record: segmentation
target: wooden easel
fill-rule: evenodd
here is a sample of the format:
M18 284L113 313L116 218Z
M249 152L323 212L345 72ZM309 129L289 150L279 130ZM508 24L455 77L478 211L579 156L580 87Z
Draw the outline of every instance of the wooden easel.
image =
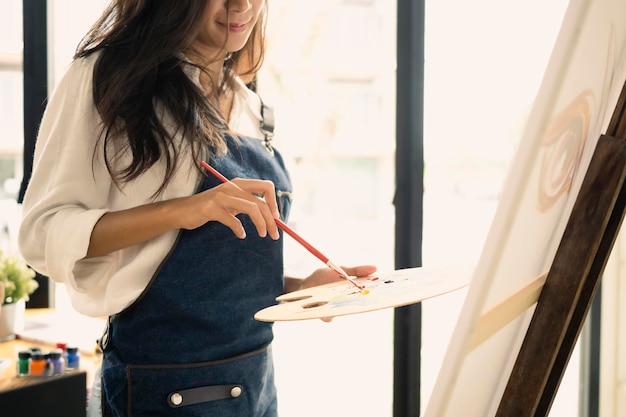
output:
M626 88L624 85L606 133L600 137L553 262L542 289L531 321L499 405L496 416L503 417L547 416L589 309L622 222L626 208Z

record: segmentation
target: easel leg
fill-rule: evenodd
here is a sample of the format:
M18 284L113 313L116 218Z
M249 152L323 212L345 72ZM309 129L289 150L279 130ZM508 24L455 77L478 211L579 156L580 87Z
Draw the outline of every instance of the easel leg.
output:
M626 206L626 192L623 187L626 174L626 141L603 135L599 140L591 162L539 300L501 401L496 416L501 417L544 416L548 413L570 356L581 329L621 224Z

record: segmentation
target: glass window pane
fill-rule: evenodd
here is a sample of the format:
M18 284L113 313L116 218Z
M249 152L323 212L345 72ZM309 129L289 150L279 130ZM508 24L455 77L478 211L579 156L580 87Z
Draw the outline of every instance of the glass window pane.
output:
M23 77L21 71L0 71L0 124L2 127L2 135L0 135L0 153L5 154L21 154L23 146Z
M290 0L273 0L270 4L270 20L268 24L268 53L258 83L261 97L276 108L276 146L289 160L295 190L291 224L298 232L340 265L376 264L381 272L393 270L393 252L394 210L392 204L394 180L395 118L395 9L388 0L333 0L298 2ZM325 415L368 415L384 417L392 415L393 363L393 310L335 318L331 323L314 321L277 323L274 348L280 414L303 417ZM316 258L293 242L285 240L287 269L297 276L306 276L316 268L325 267ZM375 400L363 395L368 392L376 392Z
M0 126L2 126L2 135L0 135L0 250L17 251L16 234L19 216L16 200L22 173L23 125L23 78L21 69L22 63L22 0L8 0L3 2L2 11L0 15Z
M6 53L10 52L13 53L21 54L22 50L22 0L4 0L2 4L2 13L0 13L0 53Z

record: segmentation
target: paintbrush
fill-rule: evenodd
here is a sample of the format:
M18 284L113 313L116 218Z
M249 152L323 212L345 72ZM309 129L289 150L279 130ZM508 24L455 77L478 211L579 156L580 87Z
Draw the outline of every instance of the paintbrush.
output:
M338 273L341 276L349 281L360 290L364 288L358 284L340 267L333 262L326 256L324 255L298 234L279 218L276 218L275 221L277 226L293 238L311 253L324 263L331 269ZM204 161L200 161L201 165L217 178L217 179L225 183L230 181L216 170Z

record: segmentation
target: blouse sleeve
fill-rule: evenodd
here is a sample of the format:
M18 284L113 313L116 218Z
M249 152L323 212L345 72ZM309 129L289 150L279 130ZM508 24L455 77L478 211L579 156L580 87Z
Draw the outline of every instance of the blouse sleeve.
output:
M23 215L18 237L19 248L23 257L34 269L56 281L69 285L77 292L94 291L101 283L102 267L111 268L115 261L113 255L84 260L88 247L91 233L97 221L108 210L107 199L113 185L102 159L102 151L96 151L96 146L102 146L99 138L100 120L92 99L92 75L94 56L75 60L70 66L49 101L41 123L35 151L32 176L22 206Z

